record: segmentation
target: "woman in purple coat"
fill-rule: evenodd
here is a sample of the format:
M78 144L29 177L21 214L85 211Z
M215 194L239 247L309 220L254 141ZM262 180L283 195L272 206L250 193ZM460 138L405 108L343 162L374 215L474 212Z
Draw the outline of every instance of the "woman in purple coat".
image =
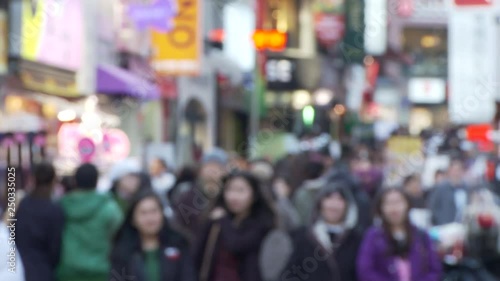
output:
M376 211L382 222L380 226L372 227L366 234L359 253L357 263L359 281L439 281L442 273L441 261L428 235L411 224L409 217L409 211L411 207L410 198L400 189L384 189L380 194L376 202Z

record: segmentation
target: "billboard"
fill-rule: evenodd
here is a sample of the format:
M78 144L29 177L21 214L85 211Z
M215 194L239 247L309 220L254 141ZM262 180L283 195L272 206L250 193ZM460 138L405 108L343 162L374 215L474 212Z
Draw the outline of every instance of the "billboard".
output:
M82 62L81 58L83 41L83 23L82 6L80 0L41 0L37 1L23 0L22 5L21 44L21 58L26 60L40 63L68 70L74 71L78 70Z
M178 12L174 18L172 30L166 33L153 30L151 32L152 47L153 51L152 58L152 66L158 73L166 75L198 75L201 68L201 62L203 51L201 20L203 10L201 0L177 0Z

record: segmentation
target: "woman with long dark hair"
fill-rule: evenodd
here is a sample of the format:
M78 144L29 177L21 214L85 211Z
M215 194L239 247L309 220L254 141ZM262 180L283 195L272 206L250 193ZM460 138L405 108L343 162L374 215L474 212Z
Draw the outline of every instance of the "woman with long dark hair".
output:
M404 191L390 188L382 190L376 201L376 212L381 220L381 225L372 227L365 236L358 258L358 277L360 281L385 281L389 280L406 281L439 281L442 273L441 262L428 234L418 229L410 222L409 213L411 205L411 201Z
M246 172L234 172L224 178L222 191L211 209L207 225L199 238L196 252L197 264L200 274L200 281L261 281L262 277L259 267L259 255L262 242L275 223L275 216L269 203L263 194L257 178Z
M116 237L111 259L112 265L111 278L118 280L127 280L128 276L133 276L138 281L196 281L196 275L195 270L189 250L187 241L178 233L170 227L164 215L161 201L153 191L147 190L139 193L132 201L124 223Z

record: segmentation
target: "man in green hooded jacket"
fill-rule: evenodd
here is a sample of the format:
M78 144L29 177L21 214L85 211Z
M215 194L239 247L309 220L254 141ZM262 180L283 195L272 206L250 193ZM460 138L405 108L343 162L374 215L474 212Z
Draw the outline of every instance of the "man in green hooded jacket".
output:
M97 193L96 189L98 178L98 170L93 164L83 164L76 171L74 177L77 189L64 197L61 201L65 216L66 223L63 231L62 252L59 266L57 272L58 281L107 281L110 273L110 265L109 258L114 236L123 221L123 215L119 207L110 195Z

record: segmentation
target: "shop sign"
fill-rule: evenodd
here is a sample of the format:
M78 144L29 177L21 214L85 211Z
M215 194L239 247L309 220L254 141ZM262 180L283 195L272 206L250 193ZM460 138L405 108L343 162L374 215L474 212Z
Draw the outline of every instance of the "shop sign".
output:
M420 104L438 104L443 103L446 99L446 83L444 79L436 78L413 78L409 80L408 87L408 97L410 102Z
M52 68L31 62L21 61L19 69L19 76L25 88L31 90L64 97L77 97L80 95L77 84L76 78L74 72Z
M323 1L317 0L313 2L313 9L316 35L318 42L325 47L330 47L341 41L345 32L345 4L344 0L331 0Z
M154 69L158 72L165 75L198 75L201 70L202 49L203 51L201 20L203 10L201 0L177 0L178 12L174 19L173 29L167 33L155 31L151 31L151 41L153 50L152 63Z
M266 61L266 72L267 90L273 90L280 91L293 90L297 89L298 85L297 76L297 61L293 59L287 58L271 58Z
M364 49L366 53L371 55L378 56L383 55L386 51L387 47L388 35L388 25L387 4L387 0L371 0L365 2L365 22L366 26L364 32Z
M75 71L79 69L82 63L83 29L82 1L78 0L42 0L38 1L22 0L22 7L21 48L21 58L31 61L38 62L48 65L64 69Z

